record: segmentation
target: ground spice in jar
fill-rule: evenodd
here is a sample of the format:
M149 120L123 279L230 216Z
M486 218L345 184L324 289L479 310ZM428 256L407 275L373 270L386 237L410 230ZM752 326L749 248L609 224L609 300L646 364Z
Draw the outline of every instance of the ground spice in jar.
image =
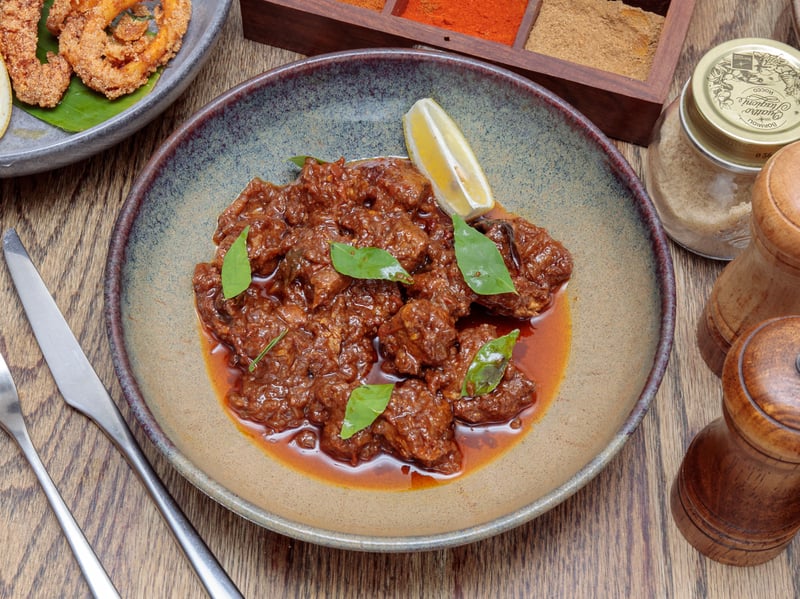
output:
M679 243L697 253L709 257L730 259L735 251L744 249L749 242L749 227L751 211L751 190L757 173L736 173L717 167L698 155L698 151L682 132L676 106L671 108L663 115L658 140L648 150L646 175L648 191L656 201L660 219L670 236ZM660 198L671 198L670 202L657 201Z
M647 80L664 22L663 16L624 4L619 0L542 0L540 11L525 46L527 50L636 79Z
M527 0L409 0L405 9L400 13L402 17L422 23L508 45L513 45L527 5Z
M655 127L644 165L645 185L667 234L675 241L691 251L710 258L729 260L740 254L749 244L752 187L767 158L787 145L800 140L800 50L771 39L746 38L725 42L711 49L701 58L679 96L667 106Z
M341 2L352 5L377 11L381 11L385 3L385 0L338 0Z

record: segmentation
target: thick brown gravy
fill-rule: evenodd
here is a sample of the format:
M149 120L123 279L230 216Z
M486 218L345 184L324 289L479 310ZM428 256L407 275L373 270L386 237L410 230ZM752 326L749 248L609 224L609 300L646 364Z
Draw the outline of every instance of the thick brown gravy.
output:
M350 487L387 490L407 490L428 487L477 470L504 453L535 427L534 423L542 417L557 394L569 357L571 334L571 316L568 295L564 289L555 295L554 304L540 316L524 323L486 316L487 320L499 326L502 335L517 326L521 332L512 360L537 386L537 401L510 423L498 425L474 426L457 424L456 439L463 453L463 468L458 474L448 477L425 471L386 455L355 467L333 459L317 449L309 450L300 447L292 441L303 429L295 429L279 434L264 435L264 428L241 419L228 407L224 399L228 390L237 383L241 372L229 366L230 350L204 329L201 336L209 375L221 405L233 422L271 457L292 468L330 483Z

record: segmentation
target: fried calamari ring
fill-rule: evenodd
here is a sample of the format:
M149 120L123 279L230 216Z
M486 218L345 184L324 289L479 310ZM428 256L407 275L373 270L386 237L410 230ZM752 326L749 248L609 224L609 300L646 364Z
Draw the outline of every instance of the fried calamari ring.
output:
M24 103L46 107L53 107L58 104L69 85L72 70L68 62L62 57L51 53L47 54L48 63L42 64L36 56L38 36L38 23L41 17L43 0L0 0L0 51L4 58L17 98Z
M46 26L50 33L55 36L59 35L67 18L74 13L82 13L99 4L101 0L54 0L49 11Z
M111 99L130 93L145 83L149 77L157 68L171 59L179 49L191 16L191 0L162 0L161 10L155 10L155 20L158 31L148 43L135 52L121 52L119 46L120 42L105 31L120 13L140 4L140 0L104 0L82 13L74 13L67 17L59 37L59 51L72 66L75 72L88 87L104 94Z
M151 38L147 35L149 30L149 19L153 17L144 5L139 5L130 12L123 13L121 17L117 19L112 31L113 42L107 45L105 58L114 66L120 66L135 59L146 47L149 43Z

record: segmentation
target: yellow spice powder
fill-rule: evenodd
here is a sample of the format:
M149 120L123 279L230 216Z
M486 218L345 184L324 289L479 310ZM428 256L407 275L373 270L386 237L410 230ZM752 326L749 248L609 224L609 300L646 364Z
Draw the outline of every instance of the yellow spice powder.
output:
M385 3L385 0L339 0L342 2L348 4L365 8L376 11L381 11Z
M664 21L663 16L626 5L621 0L542 0L541 8L525 46L527 50L640 80L645 80L649 73Z

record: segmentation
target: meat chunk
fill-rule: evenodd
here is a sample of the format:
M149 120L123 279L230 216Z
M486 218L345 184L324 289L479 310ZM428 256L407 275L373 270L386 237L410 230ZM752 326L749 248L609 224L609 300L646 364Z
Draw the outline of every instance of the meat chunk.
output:
M428 243L428 237L422 229L414 223L408 214L404 212L392 212L386 213L371 209L359 209L343 216L340 225L344 227L351 233L352 237L349 243L357 247L376 247L386 250L396 258L403 268L410 272L420 267L426 258L426 250Z
M413 273L413 283L407 292L410 297L419 300L426 300L442 308L456 320L469 314L472 303L477 300L477 296L465 282L458 266L452 246L452 237L448 242L431 242L428 249L429 262L427 266L418 272Z
M512 362L508 364L501 383L491 392L483 395L472 397L459 397L452 405L454 416L460 420L472 424L482 424L506 422L518 416L522 410L534 404L536 400L536 388L535 383L526 377Z
M391 361L398 372L406 374L419 375L424 366L437 366L447 359L456 338L456 332L453 320L444 309L426 300L412 300L402 306L394 316L379 328L378 335L381 347L387 358Z
M314 226L325 222L338 221L341 215L350 212L354 207L358 207L371 203L374 192L370 183L362 177L356 176L352 168L345 165L343 159L336 162L320 164L308 159L297 180L287 187L287 203L284 215L290 225Z
M257 275L266 277L274 271L282 254L282 239L290 229L283 217L285 206L285 198L279 187L256 178L251 181L242 193L218 218L218 226L213 238L219 249L219 266L224 255L246 226L250 226L247 241L251 269Z
M430 204L433 198L430 183L426 177L407 160L394 158L360 161L354 164L354 168L363 174L366 179L373 185L372 198L372 204L375 209L381 212L386 212L400 210L404 212L417 212Z
M282 239L280 247L283 258L278 267L274 283L276 292L286 295L295 281L301 286L305 300L312 310L328 303L349 285L349 278L339 273L334 269L330 256L330 242L346 240L338 234L338 227L333 223L321 223L313 227L295 228Z
M290 381L276 377L257 377L249 374L243 376L242 390L231 390L226 397L227 403L240 418L264 425L271 432L280 432L301 426L305 420L305 406L308 402L308 385L296 386Z
M224 309L221 288L221 282L220 269L212 263L201 263L196 265L193 277L193 286L196 308L200 321L215 335L223 341L227 341L230 337L230 327L232 323L232 318Z
M346 405L352 385L336 376L332 376L320 382L315 389L315 399L310 414L310 420L322 427L320 438L320 447L322 451L334 458L354 465L371 459L381 452L381 440L376 436L371 428L363 429L347 439L342 439L341 432Z
M496 295L479 296L476 301L489 309L494 313L520 319L528 319L541 313L552 304L554 293L570 278L572 270L572 257L562 244L554 240L545 229L536 226L523 219L515 218L507 220L486 220L477 224L476 228L482 229L485 235L494 241L501 252L518 294L509 293Z
M461 397L463 382L470 364L478 350L487 342L500 336L497 329L488 323L477 326L465 328L458 333L458 351L453 353L450 359L440 367L427 372L426 380L430 388L440 393L450 401L455 417L470 424L480 424L504 422L513 418L536 401L535 384L510 362L507 366L501 383L492 391L484 395Z
M374 434L381 437L384 445L390 452L404 460L420 463L427 469L446 474L456 473L461 468L461 452L455 441L452 411L448 402L438 395L433 393L419 379L410 379L395 386L391 399L386 409L372 427Z

